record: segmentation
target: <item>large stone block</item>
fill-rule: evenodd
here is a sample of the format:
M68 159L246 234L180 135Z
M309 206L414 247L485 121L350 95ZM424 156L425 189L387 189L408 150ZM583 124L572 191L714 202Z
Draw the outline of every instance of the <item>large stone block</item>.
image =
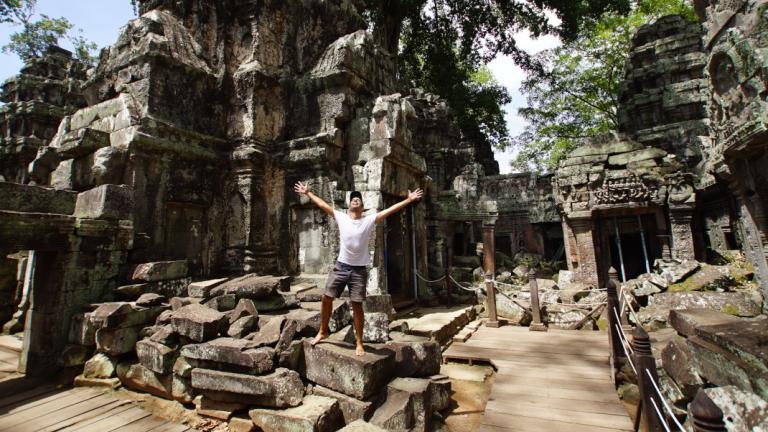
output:
M356 356L354 345L333 341L328 341L312 346L308 339L304 343L304 360L300 369L303 376L309 380L326 387L360 399L365 399L377 392L385 385L394 373L394 354L390 351L368 347L364 356Z
M312 395L306 395L300 406L283 410L257 409L252 410L248 412L255 425L266 431L285 432L335 432L344 425L341 412L336 399Z
M338 403L346 425L360 419L367 420L372 416L376 406L375 403L376 396L372 397L367 400L360 400L318 385L313 388L312 392L316 395L335 399Z
M183 404L188 404L192 403L195 397L195 393L193 388L191 385L191 379L182 377L174 374L172 377L172 386L171 391L173 399Z
M186 260L179 260L177 261L168 261L152 262L140 264L135 267L132 274L132 280L137 280L150 282L168 280L179 279L187 277L188 269L188 265Z
M120 363L117 367L117 373L118 377L124 386L135 390L152 394L167 399L172 399L172 375L164 375L158 374L146 368L140 364Z
M260 325L260 329L257 333L253 333L246 338L250 340L249 347L272 346L276 345L280 338L283 326L286 321L285 316L279 316L270 318L268 322L262 326Z
M386 313L378 312L373 312L369 313L365 313L364 315L363 338L364 342L373 342L371 343L386 342L389 338L389 318Z
M667 343L667 344L662 350L661 356L662 360L662 366L669 376L675 382L682 393L691 401L696 393L704 384L700 376L698 371L690 349L683 338L677 337Z
M684 309L682 310L671 310L669 314L669 324L680 334L684 336L691 336L696 334L696 329L703 326L716 325L741 322L739 318L717 311L709 309Z
M190 283L187 289L187 292L190 297L202 298L206 298L210 297L210 290L223 283L229 279L227 278L219 278L203 281L199 281Z
M192 304L182 307L174 312L171 321L175 331L181 335L187 337L196 342L203 342L215 338L228 323L226 315L200 304Z
M227 336L240 339L257 329L258 325L258 319L253 316L245 316L232 323L227 331Z
M114 377L116 373L116 367L117 363L111 358L103 353L98 353L85 363L83 373L83 377L88 378L106 379Z
M246 373L261 374L271 371L275 366L275 350L269 347L253 348L248 348L248 341L239 339L227 338L218 338L206 343L185 345L181 350L181 354L185 357L190 364L196 367L200 367Z
M351 322L351 310L348 302L343 300L334 300L333 302L331 316L329 320L329 329L332 333L338 331L347 325ZM300 306L303 309L314 311L320 311L322 302L318 301L316 302L302 302Z
M178 355L178 351L160 343L145 339L137 342L136 347L136 351L139 361L143 366L152 371L164 375L170 373Z
M707 395L722 411L725 424L728 431L764 431L768 430L768 402L752 393L745 392L733 386L723 386L725 387L711 388L704 390Z
M218 401L202 395L195 397L194 401L196 408L196 413L202 416L214 418L225 421L229 420L235 412L241 412L247 410L247 405L243 403L233 402L226 402Z
M304 387L298 373L284 368L280 368L270 375L263 375L257 376L205 369L196 368L192 370L192 387L215 399L226 402L230 401L246 403L270 407L283 408L300 405L304 394Z
M312 337L316 335L319 331L320 325L320 312L300 309L296 309L289 312L286 316L286 320L296 322L296 331L303 336Z
M69 338L69 343L86 346L95 346L95 335L97 328L91 318L91 312L87 312L85 313L79 313L73 315L70 327Z
M230 280L217 286L210 291L210 295L235 294L238 298L265 299L271 296L279 290L285 291L284 286L290 286L290 279L285 277L261 276L254 274L250 274Z
M134 204L133 190L129 186L121 185L105 184L78 194L74 215L79 218L106 219L133 219L132 215Z
M424 341L422 342L390 342L382 346L383 349L390 349L394 352L395 358L395 372L398 377L425 377L438 374L442 363L442 356L439 343L432 341Z
M139 339L139 334L142 327L127 327L123 328L102 328L96 331L96 345L97 351L105 353L112 356L117 356L128 353L135 350L136 344Z
M129 303L104 303L90 314L90 319L97 328L118 328L129 327L153 324L161 313L169 308L163 305L148 307L144 307Z
M733 385L744 391L755 393L768 400L768 373L765 372L764 365L757 365L753 366L745 362L733 353L717 345L698 336L693 336L686 339L700 375L702 379L717 386Z
M250 299L240 299L235 307L232 311L228 313L229 322L233 323L239 319L248 316L252 316L258 319L258 310L254 302Z

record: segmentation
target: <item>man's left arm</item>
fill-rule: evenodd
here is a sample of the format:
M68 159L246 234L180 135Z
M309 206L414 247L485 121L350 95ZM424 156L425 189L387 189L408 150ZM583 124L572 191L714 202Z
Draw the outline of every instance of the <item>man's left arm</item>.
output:
M385 219L389 216L401 210L411 203L420 199L423 195L423 189L418 188L412 192L409 189L408 193L408 197L402 201L397 203L382 211L376 214L375 223L379 223Z

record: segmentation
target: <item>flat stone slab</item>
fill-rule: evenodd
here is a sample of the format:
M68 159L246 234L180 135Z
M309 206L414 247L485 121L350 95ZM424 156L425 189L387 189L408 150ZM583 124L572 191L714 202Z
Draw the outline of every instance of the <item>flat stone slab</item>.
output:
M240 339L228 338L218 338L206 343L185 345L181 350L181 355L194 366L236 372L262 374L273 370L275 365L275 350L269 347L255 348L248 348L248 341Z
M190 283L187 289L187 292L190 297L203 298L209 298L210 290L219 285L227 281L229 278L218 278L204 281L199 281Z
M257 376L198 368L194 368L192 372L192 387L203 392L214 399L229 402L236 402L241 401L245 403L278 408L283 408L300 405L304 395L304 386L298 373L284 368L278 368L273 374Z
M183 278L187 276L188 268L186 259L177 261L167 261L153 262L140 264L135 267L131 277L132 280L144 281L148 282Z
M742 322L742 320L731 315L709 309L684 309L682 310L671 310L669 316L669 324L679 333L684 336L691 336L696 334L696 329L703 326L718 325Z
M266 431L283 432L309 431L324 432L335 432L344 424L338 402L332 398L313 395L306 395L300 406L283 410L257 409L248 412L255 425Z
M419 318L407 319L409 333L428 337L441 343L447 342L460 328L470 322L474 317L474 309L471 307L460 307L452 309L431 309L423 310L424 315Z
M394 356L391 351L372 348L367 346L365 354L361 356L356 356L354 345L335 341L324 341L312 347L310 340L304 340L304 358L300 368L302 375L307 379L321 385L361 400L365 399L377 392L388 382L394 372Z
M237 298L264 299L269 297L277 291L288 291L284 287L289 288L290 279L286 277L265 276L261 276L254 274L250 274L233 279L219 285L210 291L210 295L214 296L226 294L235 294Z

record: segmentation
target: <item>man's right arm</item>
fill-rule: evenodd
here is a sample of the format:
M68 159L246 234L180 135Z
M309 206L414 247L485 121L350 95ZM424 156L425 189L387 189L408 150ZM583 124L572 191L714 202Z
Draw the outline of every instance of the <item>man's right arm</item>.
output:
M297 182L294 187L294 191L302 195L306 195L311 201L330 216L334 216L333 208L327 203L319 197L310 191L306 184L301 182Z

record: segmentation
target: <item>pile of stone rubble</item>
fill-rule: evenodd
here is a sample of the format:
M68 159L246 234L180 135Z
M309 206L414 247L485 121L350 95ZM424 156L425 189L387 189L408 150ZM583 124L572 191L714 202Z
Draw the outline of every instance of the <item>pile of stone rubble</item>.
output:
M70 343L62 360L68 367L83 365L83 373L75 379L77 385L123 386L195 407L198 414L230 422L230 428L241 430L283 430L334 431L354 423L353 430L428 430L437 412L448 407L451 392L450 381L439 373L442 358L439 343L424 337L393 331L390 338L388 314L380 317L374 311L366 319L366 352L364 356L355 356L349 304L342 300L334 302L330 326L332 333L329 339L313 347L308 340L320 330L320 292L314 285L302 284L291 286L288 278L252 275L189 283L183 297L168 290L157 293L160 280L179 280L179 262L159 262L139 266L133 274L135 286L118 288L117 292L139 295L136 300L95 304L74 318L70 334Z

